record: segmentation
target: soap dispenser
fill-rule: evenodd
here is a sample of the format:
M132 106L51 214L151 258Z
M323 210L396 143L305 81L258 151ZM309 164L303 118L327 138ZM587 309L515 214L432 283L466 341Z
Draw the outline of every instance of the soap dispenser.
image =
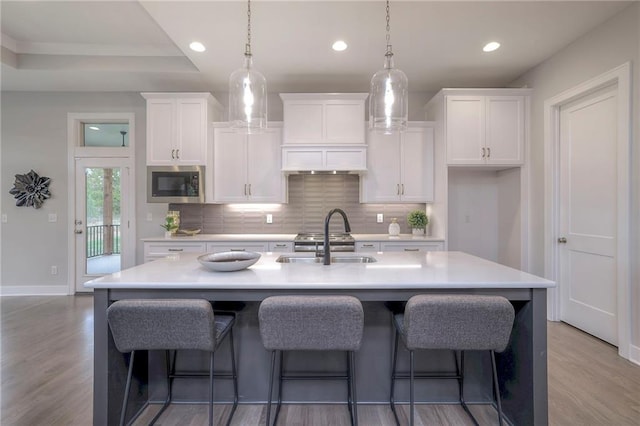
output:
M400 234L400 226L397 222L397 218L392 218L391 222L388 228L388 232L390 236L399 236Z

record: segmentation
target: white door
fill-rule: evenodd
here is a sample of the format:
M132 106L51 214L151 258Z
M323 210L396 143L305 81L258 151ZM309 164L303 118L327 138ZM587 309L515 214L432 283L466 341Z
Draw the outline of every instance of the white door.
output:
M89 291L82 285L87 281L134 265L134 250L130 228L133 212L130 191L132 182L130 160L122 158L76 158L75 163L75 218L74 222L75 244L75 292Z
M617 346L617 279L616 275L617 217L617 156L616 152L617 130L616 86L610 86L561 107L560 113L560 234L558 239L560 258L561 319L566 322L612 344Z

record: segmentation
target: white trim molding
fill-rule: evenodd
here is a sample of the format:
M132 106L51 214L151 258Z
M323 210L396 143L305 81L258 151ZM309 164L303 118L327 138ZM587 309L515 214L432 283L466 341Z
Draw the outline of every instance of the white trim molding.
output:
M629 357L629 361L630 361L640 366L640 346L630 345Z
M69 287L66 285L18 285L10 286L2 285L0 288L0 296L65 296L69 295Z
M544 106L545 210L545 278L559 282L559 250L556 242L559 226L559 177L560 167L559 144L560 139L559 122L560 107L572 101L609 85L616 85L618 118L617 129L617 171L618 196L617 207L617 295L618 341L618 354L626 359L630 359L631 325L632 304L630 274L630 220L631 176L630 172L631 150L631 64L628 62L561 93L545 101ZM556 288L548 290L548 320L561 321L560 297L560 284ZM640 359L640 353L636 352L636 359Z

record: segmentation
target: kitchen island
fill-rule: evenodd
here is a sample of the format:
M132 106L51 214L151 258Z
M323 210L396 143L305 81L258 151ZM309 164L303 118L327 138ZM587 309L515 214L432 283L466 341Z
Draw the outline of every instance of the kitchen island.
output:
M517 313L508 349L497 357L504 412L512 423L520 425L547 425L546 289L555 286L553 282L461 252L429 252L424 253L369 253L377 261L373 263L335 263L329 266L313 263L276 263L281 253L264 253L259 261L248 269L229 273L211 272L197 262L197 254L175 255L88 282L86 286L94 289L95 340L94 355L94 425L111 424L118 418L126 373L125 357L116 350L106 322L106 308L115 300L134 298L201 298L214 301L245 301L248 307L239 314L235 332L239 371L240 403L262 403L267 399L269 354L262 346L258 330L257 309L259 302L270 295L285 294L348 294L360 298L365 310L365 329L362 347L357 355L358 402L385 404L388 400L392 344L392 325L383 301L405 301L413 295L425 293L457 293L502 295L512 302ZM469 353L465 383L465 396L468 402L489 402L491 397L489 358L480 353ZM165 395L162 357L149 353L149 366L137 372L137 399L132 405L142 407L148 401L162 401ZM344 384L302 383L296 390L284 394L284 402L342 402ZM417 387L418 399L444 403L457 401L456 381L429 381ZM330 357L323 355L323 363L316 363L319 353L306 352L301 356L291 359L291 367L314 372L319 364L324 369L342 369L342 356ZM176 401L200 401L206 399L206 383L190 382L183 386L176 382L173 395ZM421 368L454 369L451 355L442 351L432 351L420 357L427 361ZM221 380L215 394L216 401L229 401L232 388ZM184 355L185 365L206 365L206 359L196 352ZM399 403L408 400L408 391L401 385L396 396ZM224 345L218 358L223 368L228 356Z

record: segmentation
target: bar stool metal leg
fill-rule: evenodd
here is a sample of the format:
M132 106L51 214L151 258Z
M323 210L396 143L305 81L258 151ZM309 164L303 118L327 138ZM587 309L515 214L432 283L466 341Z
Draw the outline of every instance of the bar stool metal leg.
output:
M270 426L270 418L272 398L273 382L275 370L276 358L276 350L273 350L271 356L271 366L269 386L267 406L266 422L266 426Z
M229 417L227 421L227 426L231 425L231 421L235 412L237 408L239 398L238 394L238 390L237 373L235 355L233 335L233 329L230 329L229 333L230 345L231 356L232 368L232 378L234 390L234 400L232 408Z
M124 426L125 424L126 413L128 404L129 395L133 369L135 351L132 351L130 355L129 367L128 370L124 396L119 425Z
M214 356L215 352L210 352L209 378L209 405L208 409L209 419L209 426L213 426L213 418L214 414L213 409L213 404L214 382Z
M355 353L353 351L349 351L350 372L350 376L349 380L351 383L352 396L351 397L351 404L353 404L352 414L353 413L352 423L354 426L358 426L357 400L356 383L355 357Z
M282 395L284 368L284 351L280 349L279 354L279 371L278 394L278 401L274 418L274 426L277 422L282 403Z
M414 426L414 407L415 403L414 398L414 352L412 349L410 352L410 426Z
M400 425L398 416L396 412L395 403L395 389L396 373L397 357L398 351L399 335L398 331L394 328L395 339L394 348L393 358L392 365L391 384L390 395L390 406L396 422L396 425Z
M502 413L500 392L495 358L495 351L490 351L491 355L492 369L494 387L494 391L496 402L498 414L499 425L502 426L503 424Z

